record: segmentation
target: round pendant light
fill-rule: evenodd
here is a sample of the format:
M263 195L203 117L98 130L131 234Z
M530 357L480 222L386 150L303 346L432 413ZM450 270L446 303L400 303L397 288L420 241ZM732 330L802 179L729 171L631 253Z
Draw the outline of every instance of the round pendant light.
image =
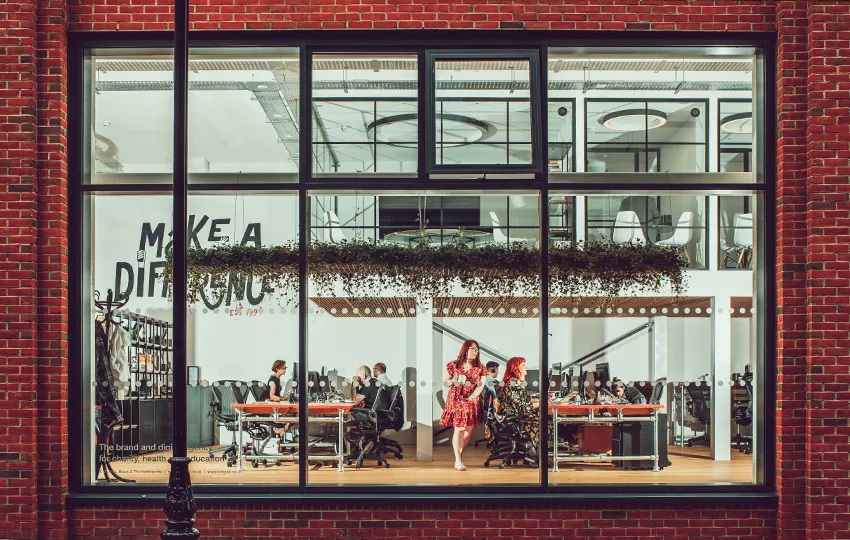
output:
M436 113L436 119L440 124L443 135L440 145L445 148L464 146L482 142L494 136L497 130L495 126L489 122L458 114ZM372 141L393 146L409 148L417 148L417 143L410 140L416 137L415 123L418 117L418 113L405 113L377 119L366 126L366 132ZM409 127L409 122L414 122L413 130Z
M744 112L730 115L722 119L720 127L721 131L733 134L752 134L752 112Z
M662 126L667 123L667 116L664 112L651 109L627 109L613 112L605 115L599 119L599 123L611 130L624 132L631 131L642 131L648 129L654 129Z

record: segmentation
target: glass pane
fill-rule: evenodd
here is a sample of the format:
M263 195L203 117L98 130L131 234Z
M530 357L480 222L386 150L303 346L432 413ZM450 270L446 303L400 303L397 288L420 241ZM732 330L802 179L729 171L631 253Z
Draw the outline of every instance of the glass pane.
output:
M721 148L726 147L747 147L751 148L753 139L752 101L737 101L719 100L719 128Z
M530 62L522 59L488 60L438 60L435 67L435 120L436 161L438 165L517 165L530 163L531 141ZM493 148L503 149L505 143L525 143L509 158L506 151L492 151Z
M144 54L131 50L100 55L94 54L87 60L85 73L87 118L89 125L87 145L91 149L83 156L88 160L84 182L97 184L114 183L170 183L172 172L173 134L173 64L170 50L165 49L153 54Z
M718 200L719 227L718 236L718 269L751 269L754 261L753 253L754 241L753 214L754 202L752 197L746 196L720 196Z
M189 202L189 261L214 255L213 249L230 250L236 257L221 257L211 270L190 264L189 274L188 333L188 444L193 484L249 484L298 485L298 421L289 399L298 351L297 265L275 268L272 275L263 275L267 268L251 268L259 251L277 247L297 261L298 204L296 195L222 193L212 195L190 195Z
M698 172L706 172L706 146L702 144L697 145L689 144L666 144L650 143L650 171L657 172L681 172L685 173Z
M83 407L83 483L88 484L105 484L107 479L124 479L146 484L164 484L168 482L169 468L167 460L172 454L173 319L172 310L162 278L172 225L172 204L170 196L86 194L83 199L83 308Z
M577 251L569 244L551 244L549 254L550 292L549 302L550 411L556 430L547 444L554 465L548 476L552 486L631 484L752 484L755 480L754 426L763 419L754 417L754 397L759 389L757 368L759 351L757 315L752 308L762 290L755 287L751 272L729 272L720 279L717 266L706 262L705 257L723 255L717 250L737 231L721 229L721 235L706 235L707 207L719 207L721 228L731 218L755 204L754 195L721 197L682 193L657 193L636 197L626 193L606 196L590 195L574 197L578 213L586 213L587 229L578 231L578 238L588 242ZM617 279L594 289L573 279L569 270L585 258L595 261L594 270L603 280L607 271L616 272ZM648 240L649 245L638 250L627 245L637 237ZM638 285L650 272L659 280L651 285ZM628 257L630 270L624 273L619 257ZM679 288L668 278L678 275L683 279ZM671 249L679 253L678 260L665 257ZM604 248L606 257L600 260L593 252ZM552 194L554 200L571 198ZM679 275L680 262L688 263ZM749 257L755 250L750 239ZM750 213L749 232L754 232Z
M646 148L645 143L631 144L594 144L588 143L587 148L586 172L645 172L647 167L646 160ZM657 152L652 152L652 163L657 163Z
M704 144L706 140L708 123L706 112L707 102L695 102L649 101L647 105L650 117L648 136L650 142L671 143Z
M190 56L189 73L189 132L188 165L191 182L268 182L297 181L299 118L299 61L297 49L240 49L193 49Z
M418 154L417 55L363 55L323 54L313 57L313 129L311 137L314 157L314 174L369 174L378 173L410 175L416 172Z
M508 437L504 427L489 424L486 434L483 396L498 395L508 362L514 355L526 358L512 363L512 374L526 380L510 387L524 402L503 402L511 407L528 406L529 435L522 451L532 465L538 441L533 434L539 427L530 394L539 393L539 300L534 289L502 299L486 289L469 290L455 283L433 291L389 279L397 271L381 266L382 253L394 253L397 269L408 255L433 264L437 252L457 258L472 256L480 246L507 254L505 243L512 242L516 250L536 246L538 198L530 194L436 195L389 193L368 197L351 194L326 195L315 191L310 195L311 219L310 295L308 335L308 389L311 405L309 435L312 446L308 482L314 485L427 485L534 484L539 482L539 470L526 465L500 470L499 444L486 444L489 437ZM465 340L476 339L471 364L448 377L447 364L458 359ZM468 443L462 456L456 456L452 446L454 416L462 413L470 416L457 418ZM356 270L337 261L353 255L359 260ZM496 377L486 389L488 363ZM463 475L454 469L461 460L470 473ZM532 269L537 262L533 253L525 250ZM379 281L370 271L370 265L385 275ZM473 404L463 400L474 393ZM383 343L377 353L373 343Z
M562 100L556 101L550 100L548 107L548 163L550 172L571 172L573 168L573 133L575 122L573 101L566 101Z

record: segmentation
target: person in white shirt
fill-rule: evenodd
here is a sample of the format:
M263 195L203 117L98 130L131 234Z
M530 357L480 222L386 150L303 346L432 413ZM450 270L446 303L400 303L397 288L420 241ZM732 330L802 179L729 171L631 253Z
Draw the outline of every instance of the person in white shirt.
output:
M388 387L395 385L391 381L386 374L387 367L384 363L380 362L375 364L372 370L374 377L376 377L379 383Z

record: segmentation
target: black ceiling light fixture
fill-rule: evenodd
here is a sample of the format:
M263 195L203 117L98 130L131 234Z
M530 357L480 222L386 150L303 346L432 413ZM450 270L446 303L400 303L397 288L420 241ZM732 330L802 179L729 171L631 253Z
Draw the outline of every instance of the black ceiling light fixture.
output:
M720 127L721 131L732 134L752 134L752 112L743 112L729 115L722 119Z
M613 131L619 131L623 132L632 131L641 131L647 129L654 129L662 126L667 123L667 116L664 112L652 109L629 109L612 112L603 116L598 120L600 124Z
M489 122L463 115L443 113L436 113L436 120L441 123L443 135L441 145L446 148L464 146L479 143L491 138L495 135L497 130L496 126ZM401 127L410 122L415 122L418 117L418 113L405 113L377 119L366 126L366 132L371 141L376 141L387 145L408 148L416 148L418 143L409 141L415 136L415 127L412 135L408 137L403 133L393 133L393 128Z

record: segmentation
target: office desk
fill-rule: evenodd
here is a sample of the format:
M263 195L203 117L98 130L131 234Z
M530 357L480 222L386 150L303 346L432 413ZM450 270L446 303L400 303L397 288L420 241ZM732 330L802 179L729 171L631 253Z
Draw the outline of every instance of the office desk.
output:
M661 471L658 464L659 456L659 445L657 425L658 417L663 405L637 404L590 405L549 403L548 409L553 418L553 472L559 472L559 462L632 460L653 460L653 472ZM597 424L613 424L626 421L631 422L653 422L653 445L654 451L652 456L566 455L568 456L558 456L558 427L560 423Z
M291 456L268 456L261 455L245 456L242 451L243 441L243 424L253 422L297 424L299 420L299 405L287 402L263 402L247 404L234 404L233 407L237 412L239 454L237 472L241 472L243 459L247 461L268 459L279 460L297 460L301 457L297 455ZM344 417L359 403L353 402L342 403L313 403L308 405L308 423L338 423L338 441L335 458L338 464L338 472L344 472ZM329 456L310 456L308 451L307 459L324 459Z

